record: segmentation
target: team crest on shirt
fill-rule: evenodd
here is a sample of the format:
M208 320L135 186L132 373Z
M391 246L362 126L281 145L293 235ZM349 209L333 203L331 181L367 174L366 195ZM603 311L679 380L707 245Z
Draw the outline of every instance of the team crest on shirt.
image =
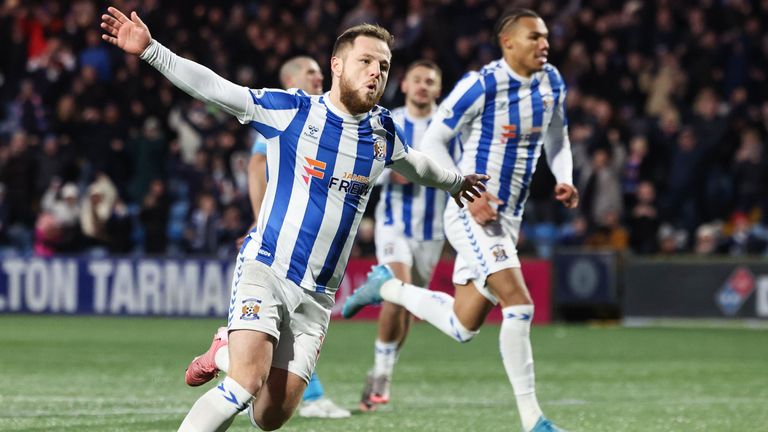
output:
M262 300L255 298L247 298L242 301L241 315L240 319L249 321L261 319L258 314L260 310Z
M375 160L379 161L383 161L386 159L387 145L386 140L380 136L376 136L374 139L374 156Z
M502 262L508 259L509 258L506 251L503 246L502 244L496 244L491 247L492 254L494 255L496 263L497 262Z

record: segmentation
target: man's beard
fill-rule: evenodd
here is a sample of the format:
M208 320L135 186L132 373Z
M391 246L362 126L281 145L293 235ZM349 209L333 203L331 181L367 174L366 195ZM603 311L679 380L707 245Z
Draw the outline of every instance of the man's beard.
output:
M383 93L383 89L377 93L372 95L369 97L362 97L352 88L352 84L342 75L340 82L340 99L343 105L354 115L365 113L371 110L379 100Z

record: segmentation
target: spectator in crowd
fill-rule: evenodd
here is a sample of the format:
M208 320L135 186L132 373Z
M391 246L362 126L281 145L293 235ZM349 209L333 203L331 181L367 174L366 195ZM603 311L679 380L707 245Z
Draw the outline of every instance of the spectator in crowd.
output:
M211 193L203 193L198 196L195 207L192 211L189 218L185 235L188 253L199 255L213 254L217 252L217 232L218 216L216 199ZM240 231L240 235L244 231Z
M635 204L631 208L628 218L628 225L630 237L629 241L632 250L637 253L642 254L648 254L656 252L658 248L656 234L659 228L660 222L660 216L656 204L656 191L652 182L648 181L642 181L638 185L634 199Z
M643 254L657 249L661 226L668 223L679 238L681 228L693 240L700 225L727 222L735 211L746 214L753 233L768 228L768 180L764 147L768 134L768 45L763 40L768 28L768 1L686 2L523 0L520 5L534 7L551 26L549 60L560 67L569 88L567 104L574 161L574 181L599 187L585 215L590 232L580 232L581 217L542 206L530 212L532 226L556 227L556 245L580 245L612 212L630 233L630 250ZM138 231L165 230L171 207L186 221L191 198L200 193L212 193L218 208L248 208L241 173L232 162L233 154L249 150L249 135L217 110L179 95L167 82L145 72L137 57L123 55L98 39L100 3L91 0L69 1L0 2L0 183L5 184L3 246L29 251L36 221L44 209L42 200L54 177L83 186L97 171L107 172L127 210L156 200L149 184L161 178L164 202L147 207L153 227L141 223ZM360 21L375 21L395 32L397 42L390 82L381 103L389 108L403 103L395 85L404 65L420 57L441 64L447 89L468 71L496 57L488 30L508 0L395 2L334 0L318 2L199 2L181 9L176 3L141 0L132 3L174 51L212 66L216 72L243 85L279 86L278 65L296 54L329 53L338 28ZM532 204L538 191L549 190L547 168L540 166L531 186ZM551 250L552 235L530 235L531 246L532 251ZM55 248L73 251L85 247L82 237L68 241L64 235ZM696 243L669 241L666 251L692 252ZM164 250L165 237L145 237L153 249ZM130 235L120 250L140 250ZM635 201L652 189L653 204ZM328 65L328 56L318 56L318 64ZM605 155L607 166L594 171ZM747 248L747 253L764 253L758 248ZM723 244L731 232L724 229Z
M216 228L216 234L217 256L223 259L229 259L233 257L238 249L237 244L238 240L242 238L248 227L247 223L243 223L246 219L239 208L235 205L230 205L225 208Z
M740 144L733 160L731 175L733 179L735 208L739 212L748 213L756 208L762 196L766 191L765 187L768 176L766 172L768 167L764 158L764 146L763 141L756 129L751 128L743 130L740 137Z
M9 207L6 198L6 189L4 184L0 182L0 244L9 243L7 238L8 234L9 222Z
M159 179L155 179L150 182L148 191L143 200L139 216L144 228L144 251L149 254L155 255L165 253L167 245L167 228L169 212L170 208L166 191L165 183Z
M741 212L735 212L732 216L730 222L730 235L726 240L725 247L729 255L736 256L740 256L759 253L765 250L766 244L766 240L760 236L758 232L754 229L753 224L747 215Z
M80 192L74 183L67 183L62 186L59 178L54 178L43 196L42 203L42 211L52 217L51 221L45 220L45 226L56 225L56 241L47 241L56 252L76 252L79 246L78 244L81 237L80 220Z
M117 189L106 174L100 172L96 174L96 178L88 187L81 207L80 218L81 229L86 241L92 246L101 246L105 247L110 243L112 233L107 230L107 224L112 214L114 208L115 202L118 198Z
M606 148L600 147L593 152L591 164L581 174L582 181L579 186L579 190L583 191L581 207L585 218L591 231L604 227L610 222L605 218L605 214L613 214L616 219L620 217L623 207L620 185L616 168L612 163L610 153Z
M696 255L703 256L713 255L718 252L720 244L720 236L719 227L714 224L701 224L696 231L695 242L693 250Z
M31 198L36 196L34 188L35 184L36 166L32 151L29 147L28 141L32 139L27 133L19 130L11 137L6 156L0 159L0 181L6 185L6 196L9 207L9 224L16 223L29 226L35 218L33 207L34 202Z

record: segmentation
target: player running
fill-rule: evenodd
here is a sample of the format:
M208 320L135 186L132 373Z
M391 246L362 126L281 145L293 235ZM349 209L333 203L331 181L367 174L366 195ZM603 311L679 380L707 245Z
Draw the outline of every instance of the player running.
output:
M377 260L379 264L387 264L397 279L419 286L428 284L435 266L439 260L444 243L442 216L448 197L444 192L431 188L413 184L396 172L388 170L382 175L383 190L376 208L376 225L375 232ZM378 319L378 334L375 344L374 368L369 371L360 404L361 411L374 410L378 404L389 403L390 384L398 355L408 333L412 318L409 312L400 305L384 301ZM409 65L400 87L405 96L405 106L394 109L392 115L396 122L403 126L406 142L411 147L419 150L422 137L437 107L436 101L441 91L441 71L435 63L427 60L418 60ZM451 141L452 147L459 147L459 139Z
M179 88L198 99L215 105L253 127L268 140L269 180L256 228L247 237L236 260L228 327L229 372L222 382L197 400L180 426L180 431L220 431L229 427L237 413L249 408L251 423L264 430L276 430L288 420L299 403L315 366L329 322L335 292L342 280L354 238L373 183L388 164L414 182L448 190L460 206L462 197L470 201L479 194L488 175L461 175L442 168L425 155L406 146L401 129L396 125L388 111L376 105L384 90L390 66L392 37L385 29L374 25L360 25L348 29L337 38L331 58L332 84L330 92L313 97L300 90L249 89L227 81L201 65L179 57L151 38L149 30L134 11L129 18L112 6L102 18L103 39L148 62Z
M446 149L446 143L466 125L471 128L458 169L463 172L475 172L491 174L487 193L464 209L448 203L444 217L447 238L457 252L453 277L456 299L444 293L427 291L396 279L388 266L375 266L364 285L348 298L345 308L350 316L365 305L385 300L403 306L416 316L426 320L457 341L466 343L476 335L487 314L495 304L501 303L503 316L500 334L500 349L504 366L514 392L524 431L561 431L544 416L536 398L532 351L529 335L534 308L521 271L516 246L524 206L535 166L544 146L549 166L556 178L555 197L569 209L578 206L578 194L572 180L572 160L565 113L565 85L557 69L547 62L548 46L546 25L534 11L513 8L501 15L495 30L504 57L487 65L478 73L470 73L461 80L441 105L423 139L428 146L425 150L444 166L455 166Z
M217 376L220 370L226 373L229 365L229 354L226 348L228 340L227 328L223 327L218 329L207 352L194 358L185 372L185 382L191 386L198 386L208 382ZM297 56L287 61L281 66L279 76L283 89L298 88L310 95L322 95L323 74L317 62L309 56ZM259 132L254 131L255 138L251 150L251 156L248 167L248 188L254 220L251 230L255 227L267 186L267 157L267 141ZM317 374L313 372L304 394L298 412L301 417L330 418L346 418L351 416L350 411L340 407L326 397L323 386Z

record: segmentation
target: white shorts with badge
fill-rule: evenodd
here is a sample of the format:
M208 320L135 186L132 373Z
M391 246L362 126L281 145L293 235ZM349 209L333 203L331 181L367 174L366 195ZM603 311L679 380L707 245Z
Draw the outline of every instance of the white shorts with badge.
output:
M258 261L239 255L233 279L228 324L229 331L245 329L258 331L271 335L278 340L273 354L272 367L287 370L308 382L314 370L328 327L334 300L331 294L308 291L290 281L275 274L272 268Z
M375 231L375 237L376 255L378 264L402 263L411 267L412 283L417 286L426 286L431 279L432 273L440 258L445 240L417 240L406 236L401 229L392 225L376 224Z
M448 201L444 215L444 223L446 235L450 243L457 253L454 266L453 283L463 285L472 281L481 294L494 304L498 304L498 299L491 293L486 285L486 279L489 275L508 268L520 268L520 263L517 253L516 245L520 229L521 219L514 219L503 213L499 213L497 221L484 226L479 225L466 208L460 208L452 201Z

